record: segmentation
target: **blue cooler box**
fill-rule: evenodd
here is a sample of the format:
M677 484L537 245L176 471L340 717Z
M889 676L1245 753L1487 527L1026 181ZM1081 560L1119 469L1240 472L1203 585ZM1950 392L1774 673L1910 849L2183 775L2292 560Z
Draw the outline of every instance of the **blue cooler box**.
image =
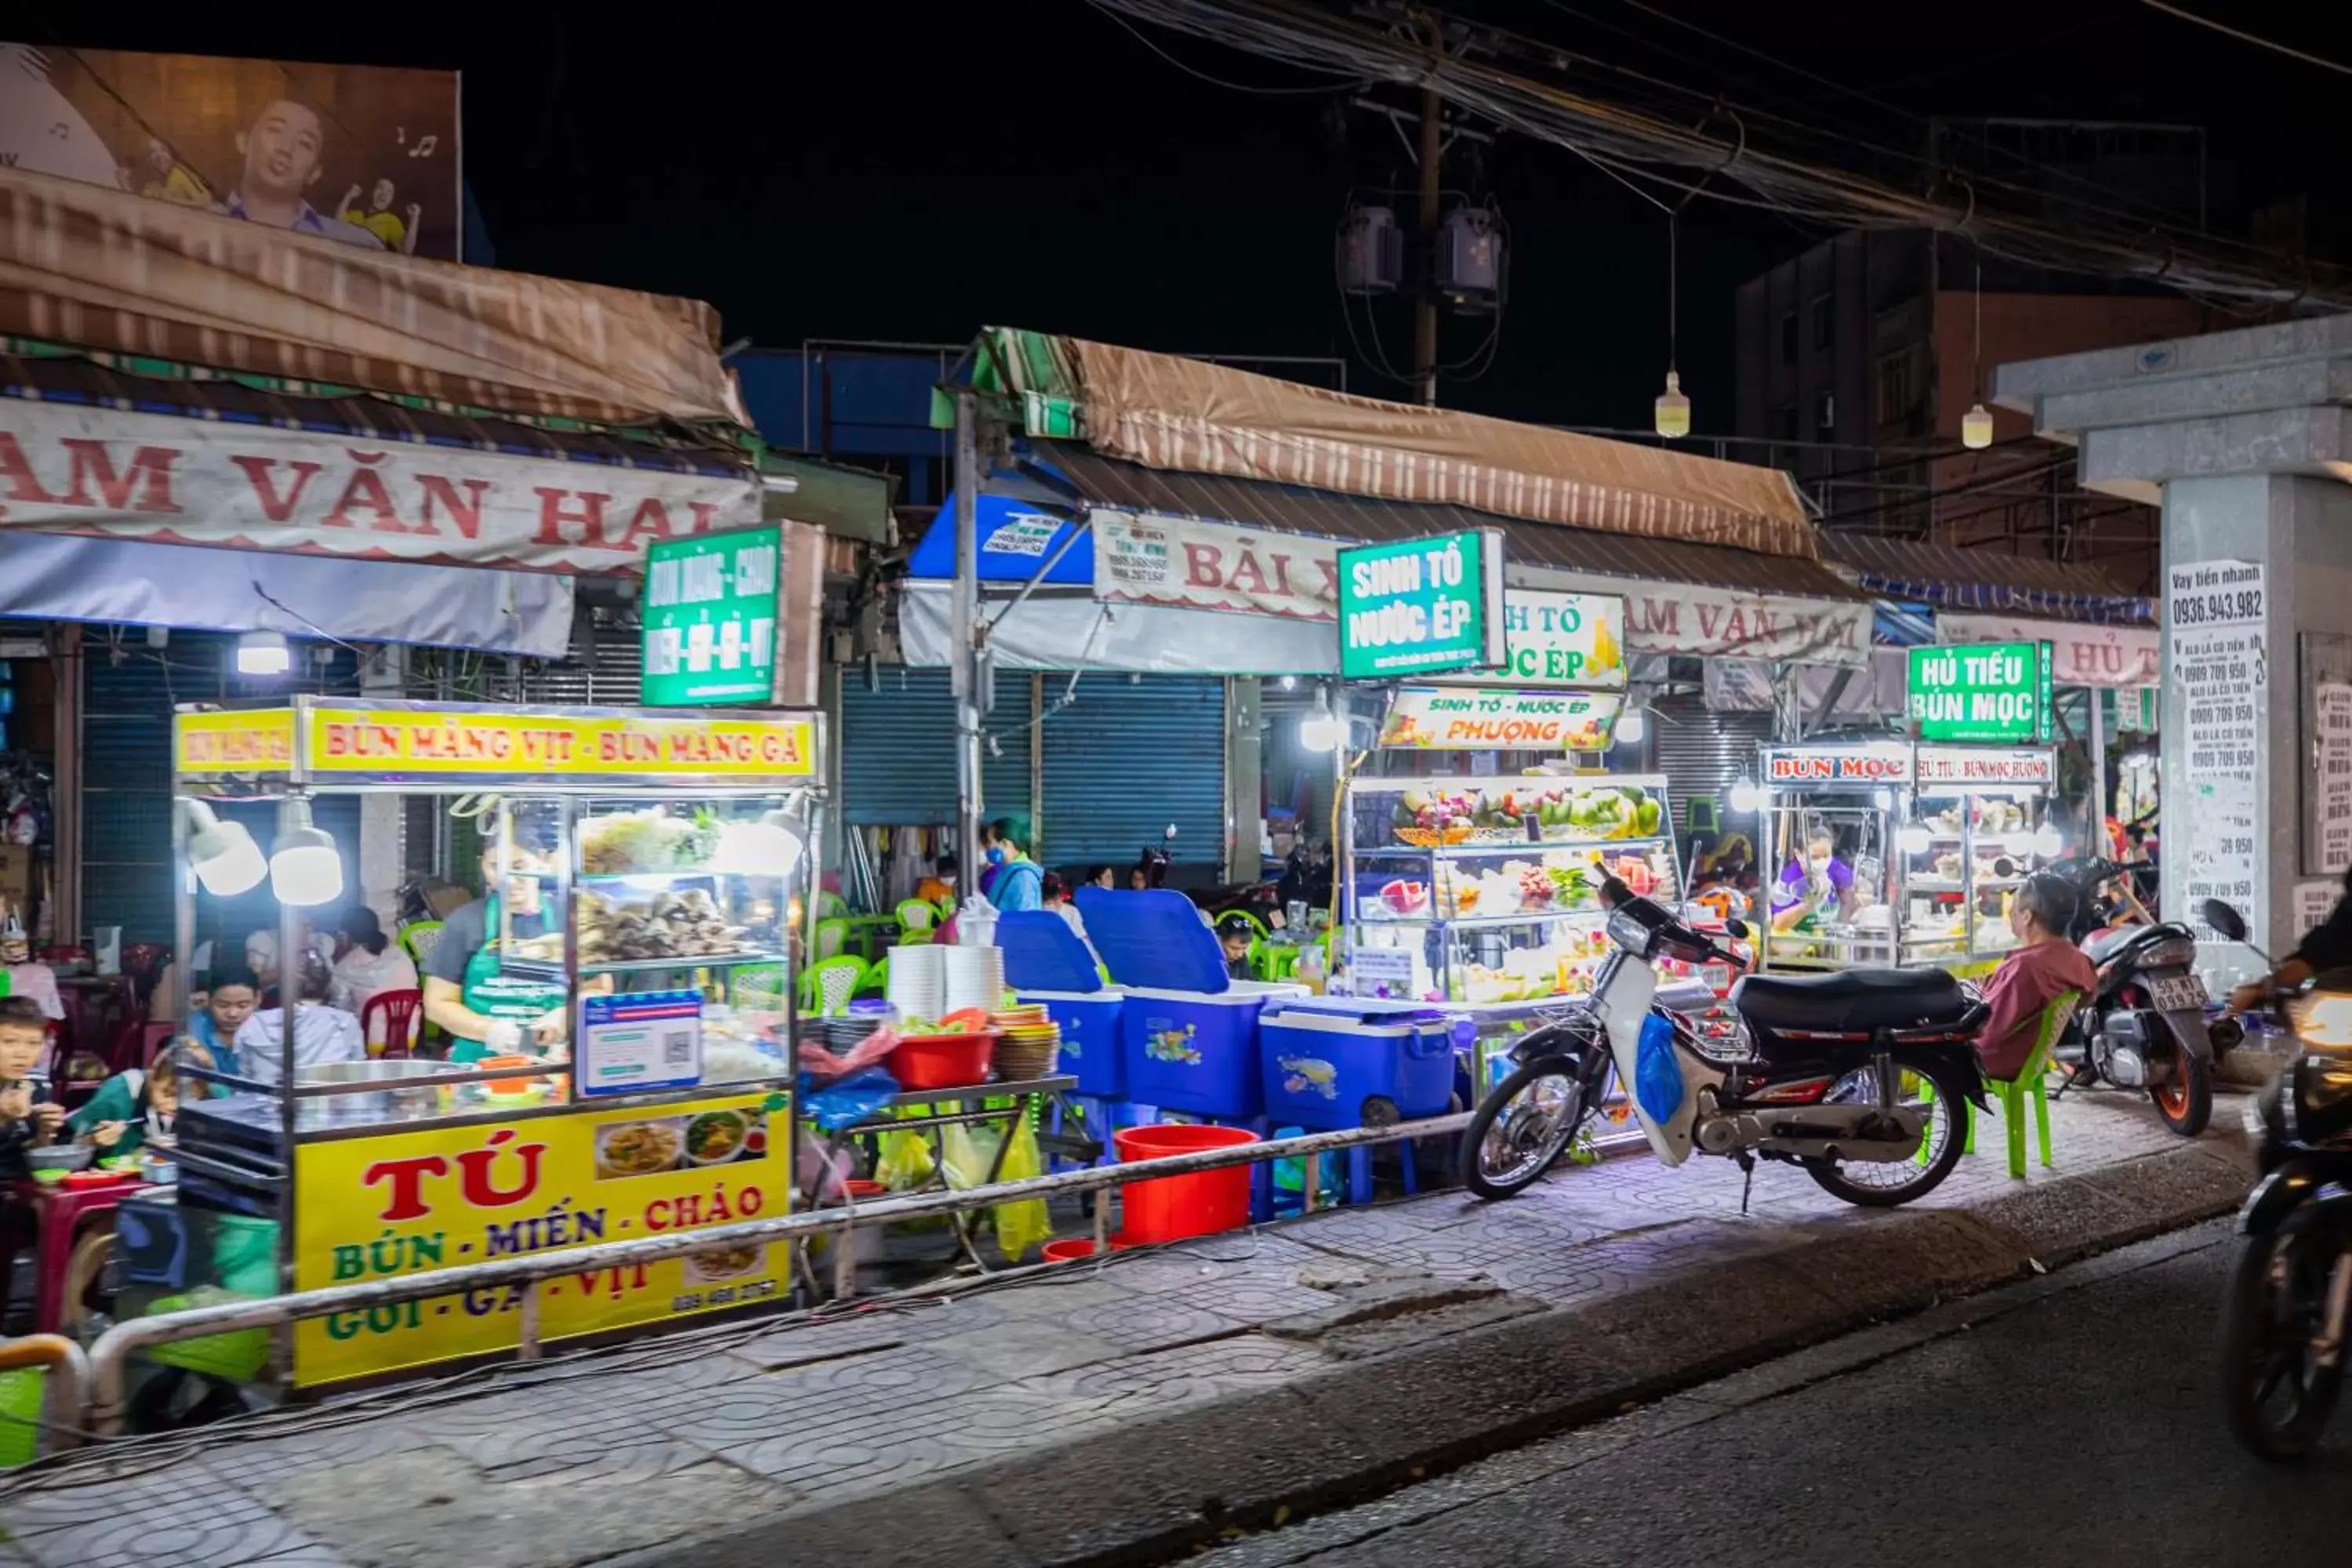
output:
M1318 999L1312 1008L1289 1005L1269 1011L1259 1023L1265 1111L1271 1121L1318 1130L1337 1130L1438 1115L1447 1110L1455 1084L1451 1023L1442 1015L1425 1008L1402 1012L1378 1007L1344 1013L1329 1004L1351 999Z
M1307 994L1302 985L1232 980L1218 941L1189 898L1169 889L1129 891L1081 889L1077 899L1089 935L1125 997L1119 1026L1127 1100L1160 1109L1231 1121L1254 1119L1263 1111L1258 1015L1269 1003L1292 1000Z
M1011 912L999 918L995 940L1004 953L1006 981L1023 1003L1043 1005L1061 1033L1056 1070L1076 1076L1077 1094L1111 1100L1127 1098L1119 1031L1124 997L1120 991L1102 985L1096 957L1059 915L1049 910Z

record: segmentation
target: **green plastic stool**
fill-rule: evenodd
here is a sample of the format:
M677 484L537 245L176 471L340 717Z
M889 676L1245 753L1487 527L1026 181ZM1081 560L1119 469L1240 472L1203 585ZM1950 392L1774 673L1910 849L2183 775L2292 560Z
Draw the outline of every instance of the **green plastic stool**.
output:
M2017 1180L2026 1176L2025 1110L2029 1095L2038 1140L2040 1162L2044 1168L2053 1167L2046 1079L2054 1048L2082 999L2080 993L2067 992L2053 999L2043 1010L2033 1049L2017 1077L2010 1079L1985 1078L1986 1084L1999 1097L2007 1141L2010 1174ZM1956 1108L1966 1127L1966 1152L1975 1153L1977 1120L1970 1106ZM1925 1143L1918 1155L1920 1164L1927 1163Z

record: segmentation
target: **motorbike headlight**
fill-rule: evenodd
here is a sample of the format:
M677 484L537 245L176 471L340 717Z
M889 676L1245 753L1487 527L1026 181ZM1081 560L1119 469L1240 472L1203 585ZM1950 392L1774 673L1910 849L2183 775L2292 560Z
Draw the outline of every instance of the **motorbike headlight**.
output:
M1622 906L1610 914L1606 928L1609 936L1612 942L1635 956L1646 958L1654 934L1653 927L1628 906Z
M2296 1142L2306 1144L2331 1142L2352 1134L2352 1065L2324 1058L2308 1057L2294 1065L2292 1075Z
M2336 991L2315 991L2296 1000L2288 1009L2294 1035L2308 1050L2352 1055L2352 994Z

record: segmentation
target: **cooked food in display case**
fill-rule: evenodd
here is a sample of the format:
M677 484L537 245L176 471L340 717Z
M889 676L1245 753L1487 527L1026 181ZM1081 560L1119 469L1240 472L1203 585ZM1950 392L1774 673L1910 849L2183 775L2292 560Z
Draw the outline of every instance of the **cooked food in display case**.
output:
M1412 953L1414 995L1458 1003L1507 1004L1584 994L1607 951L1599 889L1612 876L1643 895L1674 897L1677 880L1664 777L1534 776L1510 779L1456 780L1357 778L1350 783L1347 916L1357 948Z

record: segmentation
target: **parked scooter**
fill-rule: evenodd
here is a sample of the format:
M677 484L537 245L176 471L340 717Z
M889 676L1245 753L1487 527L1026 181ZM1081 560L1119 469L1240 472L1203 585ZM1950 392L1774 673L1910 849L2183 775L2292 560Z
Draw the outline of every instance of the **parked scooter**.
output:
M2347 1334L2352 1331L2352 1067L2340 1021L2323 1011L2352 1009L2352 974L2320 975L2299 1005L2286 1008L2306 1049L2257 1099L2262 1179L2241 1210L2237 1227L2242 1240L2224 1305L2219 1344L2225 1409L2232 1435L2252 1452L2273 1460L2301 1460L2315 1450L2341 1392ZM2246 928L2238 912L2216 900L2204 907L2207 922L2233 942L2245 941Z
M1942 970L1860 970L1811 976L1745 976L1729 994L1742 1034L1736 1049L1706 1048L1690 1016L1712 1004L1712 993L1696 984L1661 994L1654 965L1664 960L1744 967L1745 960L1612 878L1601 884L1611 947L1590 996L1523 1038L1511 1053L1517 1065L1481 1102L1465 1136L1463 1183L1480 1198L1506 1198L1528 1187L1556 1162L1601 1107L1612 1069L1656 1158L1675 1167L1696 1152L1734 1159L1751 1179L1757 1158L1796 1163L1824 1189L1857 1205L1893 1206L1927 1194L1948 1176L1966 1145L1962 1103L1986 1104L1972 1039L1984 1008ZM1736 941L1748 931L1736 921L1726 927Z
M2053 867L2074 885L2078 894L2077 914L2069 932L2099 976L2096 990L2079 1008L2055 1054L2073 1075L2061 1091L2101 1082L2148 1092L2166 1125L2185 1136L2195 1136L2210 1122L2217 1062L2243 1040L2242 1026L2233 1017L2207 1020L2208 993L2196 969L2196 940L2190 929L2179 923L2108 923L2146 916L2135 898L2107 907L2099 901L2100 889L2136 868L2114 861L2085 859Z

